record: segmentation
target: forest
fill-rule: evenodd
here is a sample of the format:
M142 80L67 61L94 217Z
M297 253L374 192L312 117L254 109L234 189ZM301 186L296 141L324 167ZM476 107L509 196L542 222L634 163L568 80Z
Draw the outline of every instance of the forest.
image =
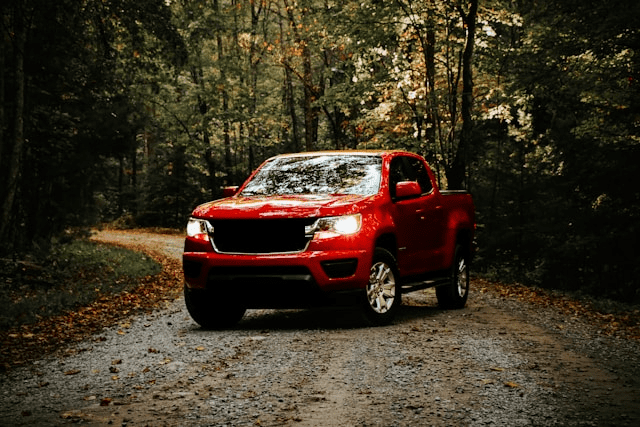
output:
M640 158L640 3L635 0L386 0L7 0L3 2L0 44L0 258L45 250L63 233L109 222L124 227L183 227L194 206L221 196L223 186L239 184L265 159L278 153L332 149L405 149L426 156L443 188L470 190L477 208L476 272L488 278L640 302L640 189L637 175Z

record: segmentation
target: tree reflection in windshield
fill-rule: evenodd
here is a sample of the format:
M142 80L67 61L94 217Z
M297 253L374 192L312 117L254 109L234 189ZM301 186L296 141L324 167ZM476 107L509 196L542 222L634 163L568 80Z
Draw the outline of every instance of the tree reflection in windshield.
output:
M277 158L264 165L242 191L241 195L245 196L254 195L262 195L266 196L277 195L308 194L337 194L372 195L378 192L380 183L382 162L380 156L356 155L348 155L324 155Z

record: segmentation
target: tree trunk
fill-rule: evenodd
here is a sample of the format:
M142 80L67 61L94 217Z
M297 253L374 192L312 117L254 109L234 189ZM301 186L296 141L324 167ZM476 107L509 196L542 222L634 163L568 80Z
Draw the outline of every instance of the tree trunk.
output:
M457 7L466 28L466 40L462 58L462 71L463 89L461 106L462 128L460 141L456 150L453 162L447 172L448 188L453 189L461 189L465 188L467 155L467 150L472 138L473 126L472 112L473 102L473 79L472 70L473 50L475 39L476 18L478 6L478 0L471 0L469 6L469 10L466 14L461 6Z
M292 132L291 139L291 144L295 152L300 152L300 139L298 125L298 120L296 112L295 97L293 85L291 69L287 66L284 67L283 101L284 111L289 115L291 122L291 128ZM285 34L283 27L282 20L279 21L280 31L280 38L284 44Z
M5 79L6 67L5 63L6 59L6 52L9 48L9 41L7 32L4 30L0 36L0 168L4 164L2 163L4 151L5 135L4 133L6 116L5 115ZM3 24L8 28L8 17L5 12L1 16ZM0 172L0 179L4 179L4 178ZM0 191L0 196L2 196L2 191Z
M217 180L216 175L217 167L214 152L208 144L208 137L207 135L205 143L207 147L208 147L205 152L205 162L206 160L209 176L209 181L210 195L211 199L216 199L219 193L217 189Z
M227 115L229 108L229 98L226 86L226 80L225 65L223 64L224 54L224 50L222 37L220 28L216 35L217 52L218 56L218 62L220 65L220 80L221 84L217 87L221 87L223 124L223 136L224 158L224 167L226 175L226 180L225 185L230 185L233 180L231 149L230 124ZM213 5L217 15L221 17L221 14L218 0L214 0Z
M134 144L131 153L132 158L131 160L132 166L131 185L132 189L131 208L131 212L136 216L138 209L137 172L137 140L134 136Z
M251 37L249 54L250 80L250 96L251 101L249 115L250 118L256 118L257 116L258 67L261 59L257 55L258 48L256 44L257 39L258 25L260 16L264 2L255 2L251 1ZM254 142L259 144L261 138L258 136L258 132L255 120L250 120L248 128L249 134L249 148L253 147ZM256 7L256 3L260 3L260 7Z
M304 47L302 51L303 59L303 75L304 97L304 101L303 106L304 110L305 132L305 147L307 151L313 151L315 145L314 134L316 133L314 128L315 116L312 104L315 99L312 89L313 85L312 78L311 55L307 43L303 42Z
M119 166L118 175L118 203L117 210L119 216L123 214L124 210L124 192L123 188L124 176L124 156L120 153L118 156L118 162Z
M6 164L8 168L6 175L6 188L2 203L0 215L0 239L4 244L8 243L10 247L12 243L7 237L10 229L9 225L15 204L16 195L18 187L23 153L24 149L24 119L25 85L24 60L27 29L22 17L17 16L15 23L14 41L15 71L15 92L13 142L12 147L6 147L9 152Z
M426 116L427 124L425 134L428 146L436 143L438 139L437 131L440 127L437 100L437 96L435 90L435 76L436 72L435 61L435 49L436 37L435 30L432 26L427 32L423 48L426 69L425 78L426 97L425 95L427 118Z
M298 119L296 111L295 97L292 78L290 69L285 68L285 82L287 90L287 103L290 117L292 125L292 140L294 148L296 152L300 151L300 132L298 124Z
M302 49L303 72L301 78L304 90L304 96L303 105L305 128L305 147L307 151L313 151L317 140L318 114L318 107L313 107L313 103L316 99L316 94L314 88L312 71L311 54L307 40L302 40L298 30L298 26L293 13L293 7L289 6L288 1L284 1L291 27L293 31L295 39L295 43Z

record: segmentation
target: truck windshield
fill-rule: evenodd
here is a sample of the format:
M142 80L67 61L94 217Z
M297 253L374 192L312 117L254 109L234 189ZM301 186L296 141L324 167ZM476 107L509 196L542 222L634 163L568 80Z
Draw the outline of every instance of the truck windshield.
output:
M276 158L264 165L245 187L241 193L242 196L259 195L264 196L306 194L333 194L372 195L377 193L380 185L382 160L379 156L357 155L348 155L325 155Z

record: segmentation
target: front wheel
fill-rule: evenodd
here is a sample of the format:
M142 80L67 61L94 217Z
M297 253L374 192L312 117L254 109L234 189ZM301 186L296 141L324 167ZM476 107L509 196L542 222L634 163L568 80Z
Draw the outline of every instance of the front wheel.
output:
M393 319L401 303L401 299L400 286L398 282L399 276L395 259L389 251L381 248L376 248L374 254L370 271L369 281L366 285L363 304L363 312L367 320L374 325L385 325L390 323Z
M192 318L201 326L206 329L220 329L230 327L236 324L244 315L246 308L236 302L224 297L223 293L216 293L206 289L194 289L188 288L185 284L184 291L185 301L187 309Z
M457 309L464 308L467 300L470 284L468 259L468 255L462 246L457 245L455 249L454 261L451 270L449 283L445 285L436 288L436 294L439 305L444 308L451 309Z

